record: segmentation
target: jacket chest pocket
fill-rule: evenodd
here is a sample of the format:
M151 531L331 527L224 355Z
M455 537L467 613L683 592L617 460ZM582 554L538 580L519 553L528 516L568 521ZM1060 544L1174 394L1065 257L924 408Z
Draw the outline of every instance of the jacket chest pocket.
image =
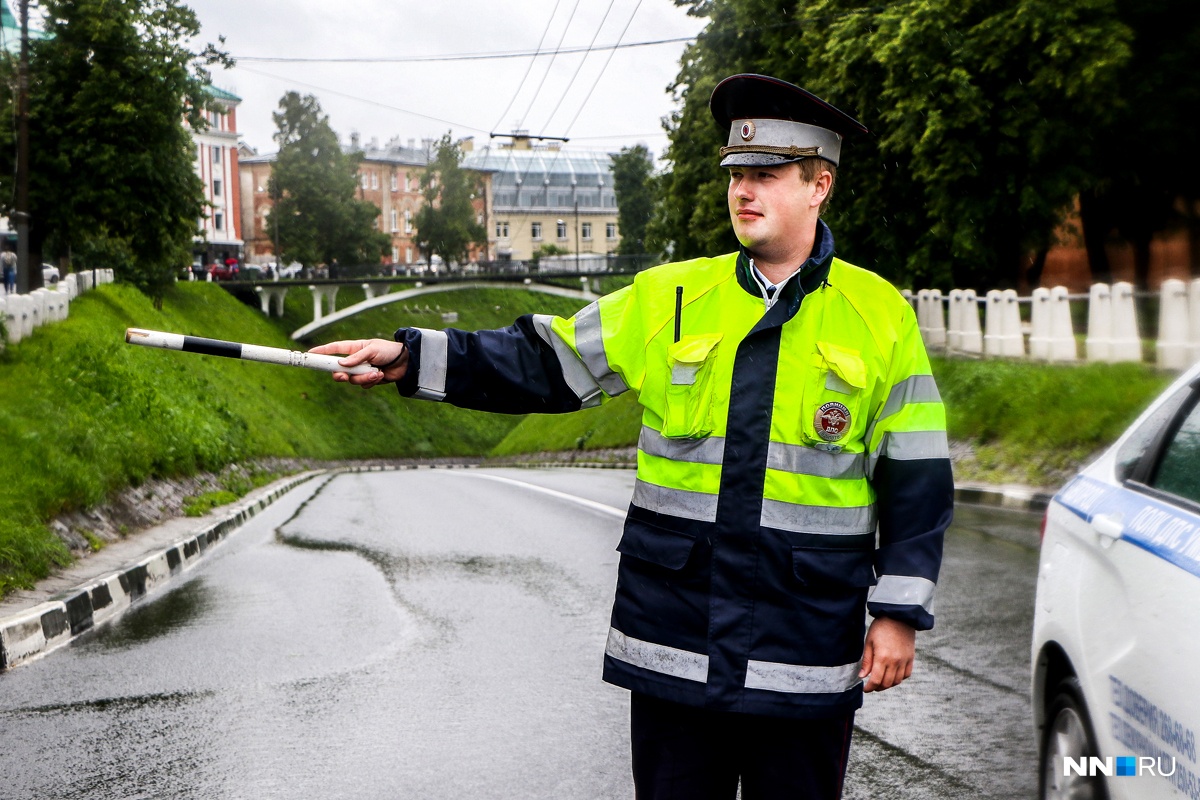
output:
M718 345L722 338L721 334L688 335L669 346L667 352L668 368L670 372L666 390L662 436L670 438L698 438L710 435L713 431L713 400L715 363Z
M807 441L822 449L840 450L855 439L855 429L863 430L867 379L865 363L858 352L827 342L817 342L817 353L812 356L812 364L806 376L800 422L802 434Z

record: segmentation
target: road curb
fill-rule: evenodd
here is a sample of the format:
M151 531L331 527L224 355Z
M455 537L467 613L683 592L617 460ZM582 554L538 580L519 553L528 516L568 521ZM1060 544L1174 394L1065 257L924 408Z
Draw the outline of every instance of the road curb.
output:
M159 549L122 568L64 592L36 606L0 620L0 672L38 658L67 643L76 636L113 618L132 605L190 569L240 526L295 487L328 471L320 470L303 473L286 479L265 494L233 507L226 515L167 546Z

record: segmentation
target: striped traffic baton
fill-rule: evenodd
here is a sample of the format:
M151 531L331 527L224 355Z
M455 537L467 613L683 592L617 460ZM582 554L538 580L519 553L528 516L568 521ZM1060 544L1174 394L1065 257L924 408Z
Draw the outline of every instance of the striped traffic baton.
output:
M340 372L353 375L373 373L377 368L369 364L346 367L339 364L339 356L315 354L306 352L163 332L133 328L127 328L125 335L126 343L149 347L218 356L267 363L307 368L331 373Z

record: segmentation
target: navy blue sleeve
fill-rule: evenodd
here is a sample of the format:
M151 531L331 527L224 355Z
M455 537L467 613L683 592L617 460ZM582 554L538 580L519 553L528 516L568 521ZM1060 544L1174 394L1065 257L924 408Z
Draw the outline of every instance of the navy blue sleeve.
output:
M524 315L508 328L471 332L451 329L435 332L412 328L400 328L393 337L408 348L410 355L408 372L396 385L402 396L440 400L462 408L512 414L570 412L581 408L581 400L564 380L562 367L553 347L539 336L532 315Z
M876 572L881 581L868 602L872 616L896 618L919 630L931 629L934 621L932 595L940 571L944 534L952 519L954 495L951 465L948 458L894 459L882 456L876 465L873 480L876 491L880 542L875 554Z

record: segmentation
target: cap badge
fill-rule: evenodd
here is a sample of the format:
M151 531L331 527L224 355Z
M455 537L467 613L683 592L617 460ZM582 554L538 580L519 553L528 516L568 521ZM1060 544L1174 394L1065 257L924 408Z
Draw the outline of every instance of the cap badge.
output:
M756 131L755 125L753 121L745 121L741 128L740 134L743 141L749 141L753 139Z
M827 402L817 410L814 421L815 431L820 438L828 443L840 440L847 432L851 423L851 415L849 409L843 404L839 402Z

